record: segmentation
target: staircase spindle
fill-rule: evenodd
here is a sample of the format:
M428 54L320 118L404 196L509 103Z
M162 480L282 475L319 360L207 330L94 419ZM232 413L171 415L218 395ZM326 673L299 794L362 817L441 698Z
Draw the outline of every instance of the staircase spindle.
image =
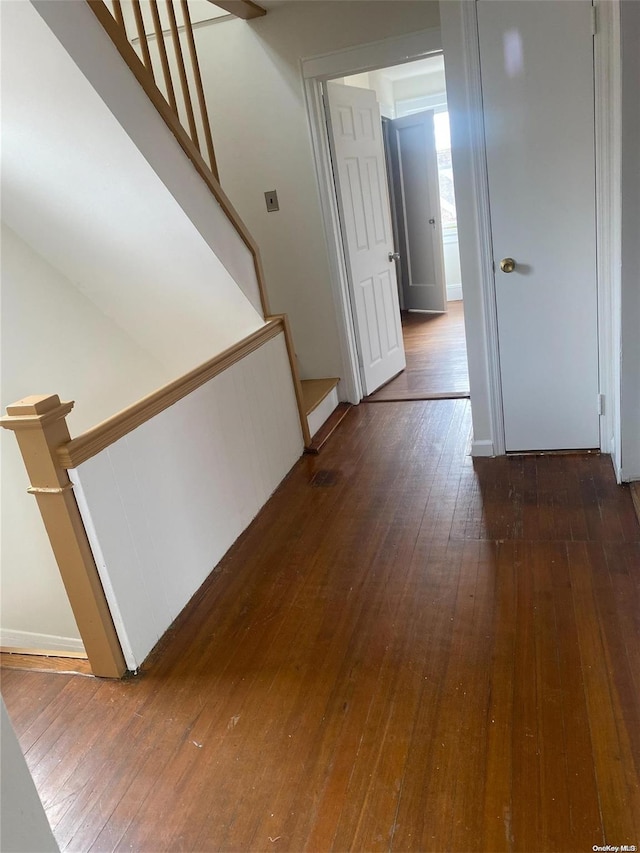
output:
M206 103L196 48L192 24L188 7L188 0L181 0L181 3L187 40L196 87L200 111L209 160L209 164L212 172L217 180L219 180L218 171L214 153L213 144Z
M126 28L124 18L121 2L121 0L112 0L113 11L115 19L122 28L126 33Z
M178 110L166 46L162 24L159 12L157 0L150 0L150 4L157 44L164 78L168 101L173 110L178 114Z
M153 76L153 66L146 33L144 20L141 9L140 0L131 0L139 39L143 57L143 63Z
M181 87L189 128L190 137L200 152L201 149L196 125L191 94L186 73L185 64L177 21L173 4L173 0L165 0L166 4L173 45L177 63Z

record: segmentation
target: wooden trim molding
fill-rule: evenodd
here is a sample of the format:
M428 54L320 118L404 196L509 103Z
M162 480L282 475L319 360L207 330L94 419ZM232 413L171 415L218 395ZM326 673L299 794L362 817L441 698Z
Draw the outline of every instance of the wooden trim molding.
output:
M307 110L311 131L311 137L320 194L320 202L325 234L327 241L330 270L330 283L336 307L336 315L342 368L341 372L342 388L348 401L355 405L359 404L363 398L363 393L358 360L358 347L351 305L350 288L346 267L346 262L340 224L324 109L323 94L323 85L319 79L309 77L305 82Z
M272 315L268 320L282 323L291 371L299 417L305 448L311 444L312 437L309 429L303 390L298 368L292 333L288 317L285 313L281 315Z
M64 650L56 650L33 648L35 649L9 646L0 646L0 655L12 655L30 657L45 657L62 659L83 660L88 660L88 656L83 652L76 652Z
M268 11L250 0L219 0L210 0L218 7L241 19L248 20L266 15Z
M89 677L93 675L89 661L85 658L76 656L70 657L62 657L56 652L49 652L45 650L25 650L0 648L0 666L4 669L11 669L36 672L51 672L68 675L78 675Z
M464 60L467 129L470 143L467 155L471 158L471 191L474 197L476 214L474 239L481 278L484 321L483 333L486 350L492 445L495 455L505 455L505 435L500 364L495 276L493 266L493 256L486 145L483 108L478 25L478 11L475 4L461 3L461 8ZM470 235L463 235L462 239L469 241ZM464 119L453 117L459 122ZM458 171L464 172L464 167Z
M283 318L270 318L267 324L238 343L181 377L166 385L73 439L58 446L57 461L63 469L75 468L189 394L260 347L270 339L286 330Z
M601 416L601 451L610 454L618 483L622 482L621 447L621 364L620 360L622 325L622 113L621 38L620 3L615 0L596 3L597 17L597 32L594 38L595 137L597 278L598 284L598 319L600 391L605 402Z
M300 60L303 79L327 80L339 76L346 76L361 72L369 71L403 63L410 59L417 59L442 51L441 34L440 28L430 28L349 47Z
M90 8L114 44L120 54L182 148L245 244L252 254L264 317L270 315L263 270L258 247L239 215L220 186L218 173L214 161L212 170L206 162L197 147L181 124L147 69L126 37L125 33L102 0L86 0Z
M118 678L124 675L127 668L68 475L57 458L56 449L70 440L66 417L73 407L74 403L62 403L57 395L28 397L7 407L7 416L0 419L0 426L15 432L31 485L30 492L34 494L59 568L93 673L97 676Z

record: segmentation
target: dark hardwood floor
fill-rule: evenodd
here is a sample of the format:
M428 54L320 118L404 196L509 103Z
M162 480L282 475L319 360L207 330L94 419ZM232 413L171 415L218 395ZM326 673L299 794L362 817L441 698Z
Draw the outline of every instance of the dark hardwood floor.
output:
M170 631L139 676L119 683L53 673L3 671L2 691L60 846L70 851L581 851L604 845L640 845L640 530L628 489L616 486L608 457L547 455L471 460L469 453L470 421L468 400L444 400L355 407L318 457L304 457Z
M450 396L461 397L469 395L469 384L463 310L463 301L448 302L448 311L444 314L430 314L402 312L402 326L407 366L404 371L366 399L367 402L432 399Z

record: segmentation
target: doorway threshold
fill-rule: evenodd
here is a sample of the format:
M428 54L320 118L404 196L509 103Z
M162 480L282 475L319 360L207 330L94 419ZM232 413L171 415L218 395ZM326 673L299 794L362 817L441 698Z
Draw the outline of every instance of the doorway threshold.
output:
M382 388L367 397L363 398L362 402L369 403L399 402L412 401L444 400L451 399L469 399L470 395L469 391L460 391L433 393L426 392L422 393L418 392L400 392L384 394L385 385Z

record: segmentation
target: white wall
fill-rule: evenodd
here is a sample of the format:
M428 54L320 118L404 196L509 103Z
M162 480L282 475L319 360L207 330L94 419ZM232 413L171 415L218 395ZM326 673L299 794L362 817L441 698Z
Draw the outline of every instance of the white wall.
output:
M434 95L439 95L446 91L446 86L444 72L444 68L439 68L430 73L425 73L407 78L399 79L393 82L394 101L404 100Z
M628 480L640 480L640 153L640 102L638 96L640 88L640 3L624 0L621 5L622 61L622 135L622 146L622 359L621 416L622 422L621 463L623 479Z
M2 222L1 288L2 304L2 330L1 397L3 411L7 404L33 393L58 393L63 400L76 400L76 405L67 419L73 435L80 433L170 381L173 372L102 311L74 284Z
M1 330L0 405L3 412L8 404L33 393L58 393L62 399L78 401L68 420L73 434L79 433L169 381L169 371L147 353L70 282L3 224L1 264ZM2 588L0 626L1 645L30 648L82 650L78 632L34 498L26 492L29 483L14 434L1 429L2 492L1 541Z
M2 791L0 821L0 849L6 853L58 853L59 848L55 840L7 712L2 699L0 724L1 744L1 771L0 786Z
M395 117L393 86L392 82L386 77L382 71L377 71L368 72L370 87L376 91L381 108L381 114L391 118Z
M238 363L70 473L128 666L135 670L242 531L246 528L301 454L303 445L284 337L281 333Z
M346 85L375 91L380 108L381 116L389 118L395 118L395 110L393 88L393 84L391 80L386 77L382 71L371 71L348 76L342 79L336 79L336 82Z
M454 236L448 235L444 235L443 242L445 276L448 300L459 300L463 299L462 288L460 256L457 232Z
M300 69L300 59L439 25L437 2L388 0L328 2L317 0L313 2L290 2L271 8L266 16L248 23L236 20L199 28L196 35L222 184L261 247L272 309L289 313L303 377L312 378L341 375L340 351L326 247ZM267 214L262 193L275 188L278 192L281 211Z

